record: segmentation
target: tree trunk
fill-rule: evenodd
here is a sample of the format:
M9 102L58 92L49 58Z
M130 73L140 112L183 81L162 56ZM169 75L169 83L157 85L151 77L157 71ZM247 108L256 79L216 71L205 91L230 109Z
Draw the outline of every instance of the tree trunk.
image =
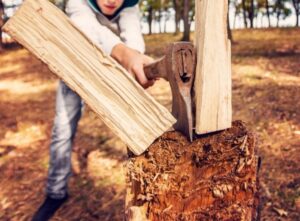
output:
M158 19L157 20L159 28L159 33L162 33L162 23L161 22L162 14L161 9L162 11L161 7L158 11Z
M207 220L258 220L258 206L259 202L258 193L258 176L259 160L256 154L256 137L245 126L242 122L234 122L233 127L225 131L196 139L193 143L189 143L185 137L177 132L168 132L151 145L148 152L138 157L131 157L127 165L127 180L128 184L125 209L127 221L163 221L186 220L190 221Z
M244 24L245 28L248 28L248 25L246 11L247 13L246 9L245 0L242 0L243 15Z
M2 0L0 0L0 50L4 49L3 48L2 35L2 27L4 24L4 19L3 21L4 15L4 6Z
M237 4L235 1L234 5L235 3L235 12L233 24L233 29L235 29L236 25L236 20L238 13L237 8ZM229 1L230 3L230 0Z
M190 0L184 0L183 18L184 24L184 31L182 41L190 41L190 29L189 14L190 4Z
M269 1L267 0L265 0L265 4L266 10L268 21L268 26L271 27L270 12L269 5Z
M254 4L254 0L251 0L250 3L250 9L248 13L250 24L250 28L254 28L254 19L255 11Z
M180 25L181 15L180 11L182 10L180 10L181 6L180 8L180 3L177 2L177 0L173 0L173 4L175 12L175 34L178 34L180 31Z
M149 6L148 13L148 18L149 32L148 34L151 35L152 33L152 28L153 14L153 7L151 6Z
M231 29L230 24L229 14L229 10L228 9L227 15L227 26L228 40L229 38L231 42L233 42L233 38ZM229 9L230 4L230 0L228 0L228 7Z
M281 8L280 10L281 4L281 0L277 0L276 5L276 11L277 23L276 27L277 25L277 29L279 26L280 19L281 13Z
M293 0L293 5L295 10L296 18L296 27L299 27L299 14L300 10L299 6L300 2L299 0Z
M165 14L164 25L164 33L168 32L167 31L167 24L168 18L167 20L168 16L166 11L165 13L167 14Z

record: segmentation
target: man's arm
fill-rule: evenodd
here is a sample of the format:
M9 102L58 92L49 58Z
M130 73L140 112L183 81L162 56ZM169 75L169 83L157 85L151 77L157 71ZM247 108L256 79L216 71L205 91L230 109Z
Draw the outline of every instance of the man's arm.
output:
M96 16L85 0L69 0L66 7L66 12L75 25L91 40L96 44L100 46L106 53L110 55L115 59L126 69L131 73L142 86L146 88L153 85L154 81L149 81L146 77L143 70L143 66L151 62L153 60L148 57L142 54L137 50L125 45L118 36L113 33L110 29L103 25L97 20ZM144 42L139 48L143 53L144 49ZM138 35L142 38L142 34ZM137 19L138 24L140 19Z

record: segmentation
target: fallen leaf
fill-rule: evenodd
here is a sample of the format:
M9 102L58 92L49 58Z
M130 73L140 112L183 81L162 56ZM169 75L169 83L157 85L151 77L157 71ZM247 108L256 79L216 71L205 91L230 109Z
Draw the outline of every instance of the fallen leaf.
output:
M274 206L273 210L280 216L288 216L288 212L282 209L276 208Z

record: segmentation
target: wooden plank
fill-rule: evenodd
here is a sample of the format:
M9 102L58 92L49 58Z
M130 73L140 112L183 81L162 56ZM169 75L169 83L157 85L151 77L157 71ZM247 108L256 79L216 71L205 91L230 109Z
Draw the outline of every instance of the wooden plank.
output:
M200 1L196 1L196 23L195 42L197 49L197 65L194 90L195 90L196 122L196 134L202 134L222 130L231 127L232 116L231 73L231 45L227 35L227 15L228 5L227 1L211 0L202 0Z
M152 142L174 124L175 120L168 110L155 101L119 64L85 37L60 10L46 0L26 0L18 11L5 25L4 30L49 66L50 69L67 83L73 90L77 92L90 107L94 110L113 132L123 140L129 147L132 152L138 155L145 151Z

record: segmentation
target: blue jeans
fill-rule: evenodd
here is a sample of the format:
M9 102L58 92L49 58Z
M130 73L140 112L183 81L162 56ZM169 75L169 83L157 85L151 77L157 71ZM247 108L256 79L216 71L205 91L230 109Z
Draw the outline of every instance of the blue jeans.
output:
M46 191L48 196L53 198L60 199L66 196L67 192L67 185L68 179L71 174L71 157L72 145L73 141L77 128L78 122L81 116L83 105L81 98L64 83L60 80L59 84L56 97L56 113L53 126L51 142L50 147L50 162L47 185Z

